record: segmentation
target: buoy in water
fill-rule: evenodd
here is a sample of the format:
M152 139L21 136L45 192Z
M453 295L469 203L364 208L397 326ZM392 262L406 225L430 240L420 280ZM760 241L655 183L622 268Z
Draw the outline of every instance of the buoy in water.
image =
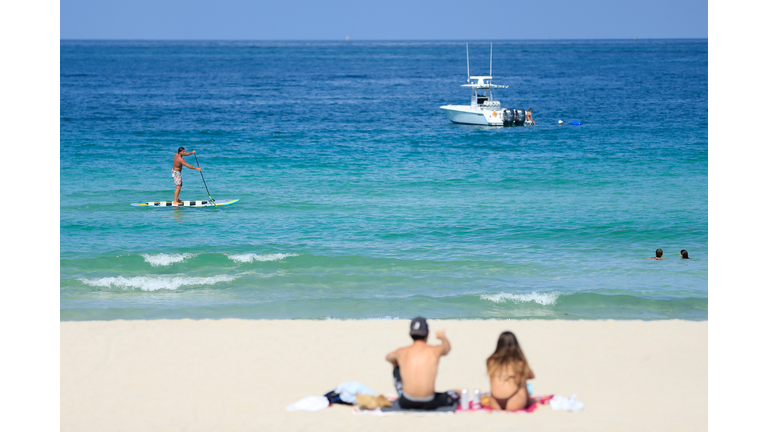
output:
M563 121L562 120L558 120L558 125L562 125L563 123Z

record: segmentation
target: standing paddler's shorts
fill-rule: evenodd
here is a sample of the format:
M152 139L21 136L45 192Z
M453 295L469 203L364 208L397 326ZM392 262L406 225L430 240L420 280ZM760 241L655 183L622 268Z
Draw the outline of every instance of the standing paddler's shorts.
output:
M182 184L182 176L180 171L172 170L172 175L174 182L175 185L177 186L181 186Z

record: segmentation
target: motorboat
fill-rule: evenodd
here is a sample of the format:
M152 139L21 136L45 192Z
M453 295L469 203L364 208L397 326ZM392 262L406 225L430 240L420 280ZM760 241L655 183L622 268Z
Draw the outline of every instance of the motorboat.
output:
M525 112L521 109L505 109L501 107L500 102L493 99L492 92L494 88L509 88L505 85L492 84L492 43L491 47L491 59L490 74L486 76L470 76L469 71L468 43L467 45L467 84L460 85L471 89L472 93L470 105L445 105L440 107L452 122L460 124L491 126L509 126L525 124Z

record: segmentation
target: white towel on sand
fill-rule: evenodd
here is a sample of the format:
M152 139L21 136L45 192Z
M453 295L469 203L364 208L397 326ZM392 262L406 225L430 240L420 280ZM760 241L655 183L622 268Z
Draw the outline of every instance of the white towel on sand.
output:
M329 403L328 399L324 396L308 396L286 407L286 411L295 411L299 410L312 411L318 411L328 407Z
M584 404L576 400L576 394L572 394L569 399L559 395L555 395L550 401L549 404L552 410L560 410L575 411L584 409Z

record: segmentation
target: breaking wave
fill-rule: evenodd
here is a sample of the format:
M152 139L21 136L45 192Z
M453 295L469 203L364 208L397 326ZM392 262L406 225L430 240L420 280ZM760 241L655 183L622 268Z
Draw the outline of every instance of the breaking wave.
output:
M561 294L557 292L539 293L534 291L530 293L512 294L501 292L503 293L491 294L481 294L480 299L498 303L504 303L510 301L518 303L534 302L543 305L554 305Z
M244 254L225 254L231 260L240 263L251 263L255 261L261 262L278 261L282 260L289 257L295 257L300 255L293 253L282 254L284 253L268 254L264 254L246 253Z
M131 277L126 278L122 276L93 279L80 278L79 281L89 286L109 288L135 289L137 288L143 291L154 291L164 289L171 290L175 290L183 286L208 285L213 285L222 282L230 282L238 278L237 276L223 275L208 277L149 277L145 276Z
M155 255L147 254L141 254L145 261L154 267L161 266L168 266L172 264L182 262L187 259L196 256L196 254L189 253L179 254L170 254L160 253Z

